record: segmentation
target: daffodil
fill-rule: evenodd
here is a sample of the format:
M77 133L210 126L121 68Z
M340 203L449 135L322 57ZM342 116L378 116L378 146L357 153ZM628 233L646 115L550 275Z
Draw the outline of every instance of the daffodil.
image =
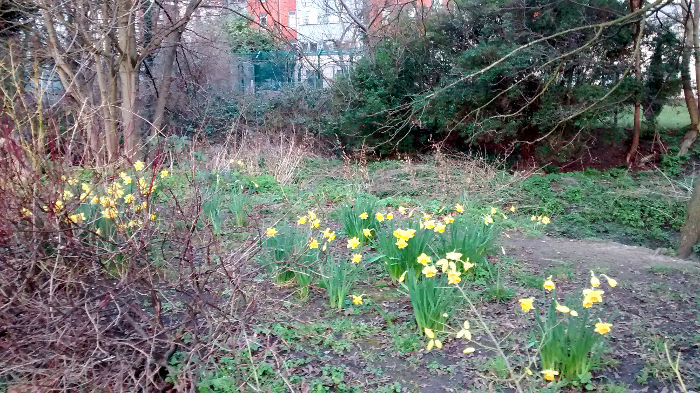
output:
M386 220L390 220L389 221L393 220L393 214L391 213L387 213L386 216Z
M436 266L440 268L441 268L442 273L446 273L448 269L449 265L449 261L447 259L443 258L436 261Z
M564 305L557 303L555 309L560 312L563 313L567 314L571 312L571 309L568 307Z
M545 281L543 284L543 288L549 291L551 291L555 289L555 284L552 280L552 276L550 275Z
M299 225L303 225L307 223L307 217L305 216L298 216L297 224Z
M128 194L124 196L124 202L127 204L129 204L133 202L135 198L134 198L133 194Z
M462 262L463 264L463 271L465 271L465 272L472 268L475 265L469 261L469 258L467 258L467 260Z
M467 321L463 321L463 326L461 330L457 332L456 337L458 339L463 338L469 341L473 340L472 339L472 335L470 331L470 323Z
M67 199L65 200L72 198L74 195L71 191L66 189L66 190L63 191L63 199Z
M352 301L354 305L362 305L363 303L363 296L365 295L361 295L357 296L358 295L352 295Z
M62 201L61 200L57 200L54 204L54 211L57 212L63 209L64 205Z
M384 214L377 212L375 215L376 220L380 222L384 221L385 217Z
M22 210L20 211L23 217L28 217L33 215L33 213L28 209L24 207L20 209Z
M435 228L436 224L434 220L425 220L423 224L426 229L431 230Z
M166 169L165 169L160 172L160 177L164 179L165 177L166 179L169 175L169 171Z
M541 371L545 380L549 381L553 381L555 380L555 376L559 375L559 372L554 370L548 369Z
M604 274L600 276L604 277L607 281L608 285L612 288L616 287L618 284L618 283L615 279L611 278Z
M596 288L600 286L600 281L597 276L596 277L593 271L591 271L591 276L590 281L591 287Z
M307 215L310 221L311 219L312 221L317 219L317 215L313 210L309 210L308 212L307 210Z
M534 297L531 297L527 298L523 298L519 299L519 303L523 312L528 312L534 307L533 303L534 301Z
M448 278L448 284L452 285L456 285L460 283L461 281L461 272L460 272L456 270L449 270L447 274Z
M396 243L397 248L402 249L407 247L408 245L408 243L403 239L398 239Z
M362 220L366 220L369 216L367 212L364 212L360 214L359 217Z
M309 243L309 248L312 249L318 249L319 245L318 241L312 238Z
M603 290L593 289L584 289L583 292L584 298L584 302L585 304L586 300L590 301L591 303L595 303L602 302L602 296L605 292Z
M599 334L604 335L610 332L612 324L610 323L599 322L595 324L595 328L594 331Z
M357 263L361 262L362 258L362 254L356 253L352 255L352 261L353 263Z
M442 348L442 344L440 340L436 339L435 335L432 329L427 328L423 328L426 336L429 340L426 350L428 351L432 350L433 347L440 349Z
M434 277L438 272L434 265L427 265L429 266L425 266L422 270L422 273L428 278Z
M360 244L359 238L357 237L352 237L354 238L350 238L347 243L347 248L352 249L356 249Z
M475 352L475 348L473 347L466 347L463 351L464 354L470 354Z
M144 169L145 165L143 161L139 160L134 163L134 168L136 171L140 171Z
M401 276L400 276L398 281L401 282L403 282L404 281L406 276L408 272L409 271L404 271Z
M463 255L463 254L455 250L455 251L450 252L446 253L446 259L456 261L462 260L461 259Z
M484 224L487 226L492 223L494 222L493 217L490 215L488 215L484 217Z
M274 237L277 233L278 231L273 227L269 228L267 228L266 232L266 236L269 238Z
M455 211L458 213L464 213L465 210L462 204L457 203L456 205L455 203Z
M311 221L311 227L315 228L319 228L320 224L320 220L318 219L314 219L316 220Z
M446 228L446 225L441 223L438 223L435 225L434 232L443 234Z
M578 315L578 312L574 310L571 310L570 312L570 316L575 317L579 316Z
M515 212L516 209L514 205L511 205L509 210L512 212Z
M497 213L498 210L494 207L493 206L490 210L490 212L492 215Z
M537 219L537 217L533 215L532 215L530 219L532 221L536 221Z
M362 232L363 232L363 235L367 238L372 237L372 229L366 228L364 228Z
M443 221L447 224L450 224L454 222L454 217L451 215L445 215L447 216L443 217Z
M545 216L543 216L541 222L545 225L551 224L549 223L551 222L549 217Z
M424 252L417 257L417 262L425 266L426 265L428 265L432 260L432 258L426 254Z
M399 206L398 209L400 213L400 214L405 215L407 210L407 208L403 206Z

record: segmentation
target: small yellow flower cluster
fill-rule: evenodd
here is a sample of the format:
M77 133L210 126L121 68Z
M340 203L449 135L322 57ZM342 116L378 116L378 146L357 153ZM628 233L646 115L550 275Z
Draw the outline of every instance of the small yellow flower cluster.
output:
M415 236L416 230L414 229L402 229L398 228L393 233L394 237L397 238L396 245L400 250L408 246L408 241Z
M309 210L306 215L300 216L298 216L297 223L297 225L301 226L306 224L308 223L310 228L319 228L321 223L321 222L317 215L313 210Z
M417 257L417 262L423 265L422 273L428 278L436 276L439 272L437 268L440 268L441 273L447 274L449 285L458 285L461 281L461 273L457 268L457 263L461 263L464 272L469 271L468 270L475 265L469 262L469 258L463 261L461 260L462 254L458 252L454 251L446 254L445 258L440 259L433 265L431 265L432 258L423 253Z
M378 212L375 215L375 217L378 222L382 222L385 220L389 221L393 220L393 213L389 212L384 213Z
M456 337L458 339L465 339L469 343L472 339L472 334L470 330L470 325L469 321L464 320L462 328L457 332ZM464 347L463 353L466 354L470 354L474 352L475 352L475 348L470 346L465 348Z
M354 305L362 305L363 303L363 296L365 295L352 295L352 301Z
M438 339L437 339L435 334L433 330L428 328L424 328L424 332L426 336L429 340L426 350L429 351L433 349L433 347L440 349L443 347L442 342Z
M532 215L530 219L530 220L534 222L535 221L544 225L547 225L551 222L549 217L548 216L540 215L538 216Z

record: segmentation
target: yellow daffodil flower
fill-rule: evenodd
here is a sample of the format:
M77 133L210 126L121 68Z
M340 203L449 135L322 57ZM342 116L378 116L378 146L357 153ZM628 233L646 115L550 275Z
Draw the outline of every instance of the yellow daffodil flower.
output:
M352 261L353 263L357 263L361 262L362 259L362 255L358 253L354 253L352 257Z
M448 284L453 285L458 285L461 281L461 272L460 272L456 270L449 270L447 274L448 276Z
M549 381L553 381L555 380L555 376L559 375L559 372L554 370L548 369L547 370L543 370L541 373L543 374L545 380Z
M465 210L462 204L457 203L456 205L455 203L455 211L458 213L464 213Z
M318 249L319 245L318 241L312 238L309 243L309 248L312 249Z
M387 213L386 216L386 220L390 220L389 221L393 220L393 214L391 213Z
M299 216L297 221L297 225L303 225L307 223L307 217L305 216Z
M276 228L272 227L273 228L268 228L266 231L266 236L269 238L274 237L277 233L277 232Z
M384 214L378 212L375 216L376 220L380 222L384 221L385 217Z
M367 212L364 212L360 214L359 217L362 220L366 220L369 216Z
M358 295L352 295L352 301L354 305L362 305L363 303L363 296L365 295L356 296Z
M618 284L618 283L615 279L611 278L606 275L603 274L602 277L604 277L607 281L609 286L612 288L616 287Z
M434 232L442 234L445 230L446 229L446 225L441 223L438 223L435 225Z
M571 309L570 314L573 317L577 317L578 315L577 311L573 310L572 311Z
M399 206L398 209L400 213L400 214L405 215L407 210L407 208L403 206Z
M551 291L555 289L555 284L552 280L552 276L550 275L545 281L543 284L543 288L549 291Z
M534 301L534 297L531 297L527 298L523 298L519 299L519 303L523 312L529 312L534 307L533 303Z
M454 217L452 215L448 215L444 217L443 216L443 220L446 224L450 224L454 222Z
M594 331L602 335L609 333L611 330L612 323L607 323L599 322L595 324L595 328Z
M139 160L134 163L134 168L136 171L140 171L144 169L145 165L143 161Z
M372 229L364 228L362 232L363 232L363 235L367 238L372 237Z
M564 305L557 303L555 309L560 312L563 313L567 314L571 312L571 309L568 307Z
M430 265L427 266L426 266L422 269L422 273L428 278L434 277L438 272L436 268L434 266Z
M475 348L473 347L466 347L463 351L464 354L470 354L475 352Z
M401 249L405 248L409 245L408 244L404 239L398 239L396 243L395 243L398 248Z
M516 209L514 205L511 205L509 210L512 212L515 212Z
M590 281L591 287L596 288L600 286L600 280L595 275L593 271L591 271L591 276Z
M417 257L417 262L425 266L431 262L432 260L433 259L426 254L424 252Z
M409 271L404 271L401 276L400 276L398 281L401 282L403 282L404 281L406 276L408 272Z
M456 261L462 260L461 259L463 255L463 254L455 250L455 251L450 252L446 253L446 259Z
M347 248L352 249L356 249L360 244L359 238L357 237L352 237L354 238L350 238L347 243Z
M494 222L493 217L490 215L488 215L484 217L484 224L487 226L492 223Z
M160 172L160 177L163 179L168 177L169 175L169 171L166 169L165 169Z

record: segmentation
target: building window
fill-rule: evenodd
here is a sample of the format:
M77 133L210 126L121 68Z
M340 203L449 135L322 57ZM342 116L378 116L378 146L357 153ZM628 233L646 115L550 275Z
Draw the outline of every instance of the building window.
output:
M297 26L296 13L295 11L290 11L288 15L288 26L291 28L296 29Z
M308 11L302 13L302 25L308 25L309 23L309 15Z
M309 45L309 51L312 52L317 52L318 50L318 44L315 42L310 42Z
M267 15L265 14L261 14L260 17L260 26L263 27L267 27Z

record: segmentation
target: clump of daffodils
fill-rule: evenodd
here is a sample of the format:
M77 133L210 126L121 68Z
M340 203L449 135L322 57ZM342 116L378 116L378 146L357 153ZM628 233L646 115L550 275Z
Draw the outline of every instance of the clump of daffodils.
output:
M549 305L542 316L534 297L519 298L518 302L521 310L525 313L529 313L534 310L535 319L539 326L543 336L540 351L540 357L543 369L542 374L545 381L553 381L559 376L567 380L573 380L579 375L590 371L591 364L595 364L596 358L600 355L599 346L603 344L602 337L612 331L613 324L598 318L596 323L589 323L591 311L595 304L603 302L603 296L604 292L601 288L602 283L599 277L591 271L589 283L591 288L584 288L581 293L580 310L576 310L574 305L561 303L556 297L556 284L551 275L545 279L542 286L546 294L550 294ZM614 289L618 284L616 280L605 275L599 275L606 280L609 287Z

